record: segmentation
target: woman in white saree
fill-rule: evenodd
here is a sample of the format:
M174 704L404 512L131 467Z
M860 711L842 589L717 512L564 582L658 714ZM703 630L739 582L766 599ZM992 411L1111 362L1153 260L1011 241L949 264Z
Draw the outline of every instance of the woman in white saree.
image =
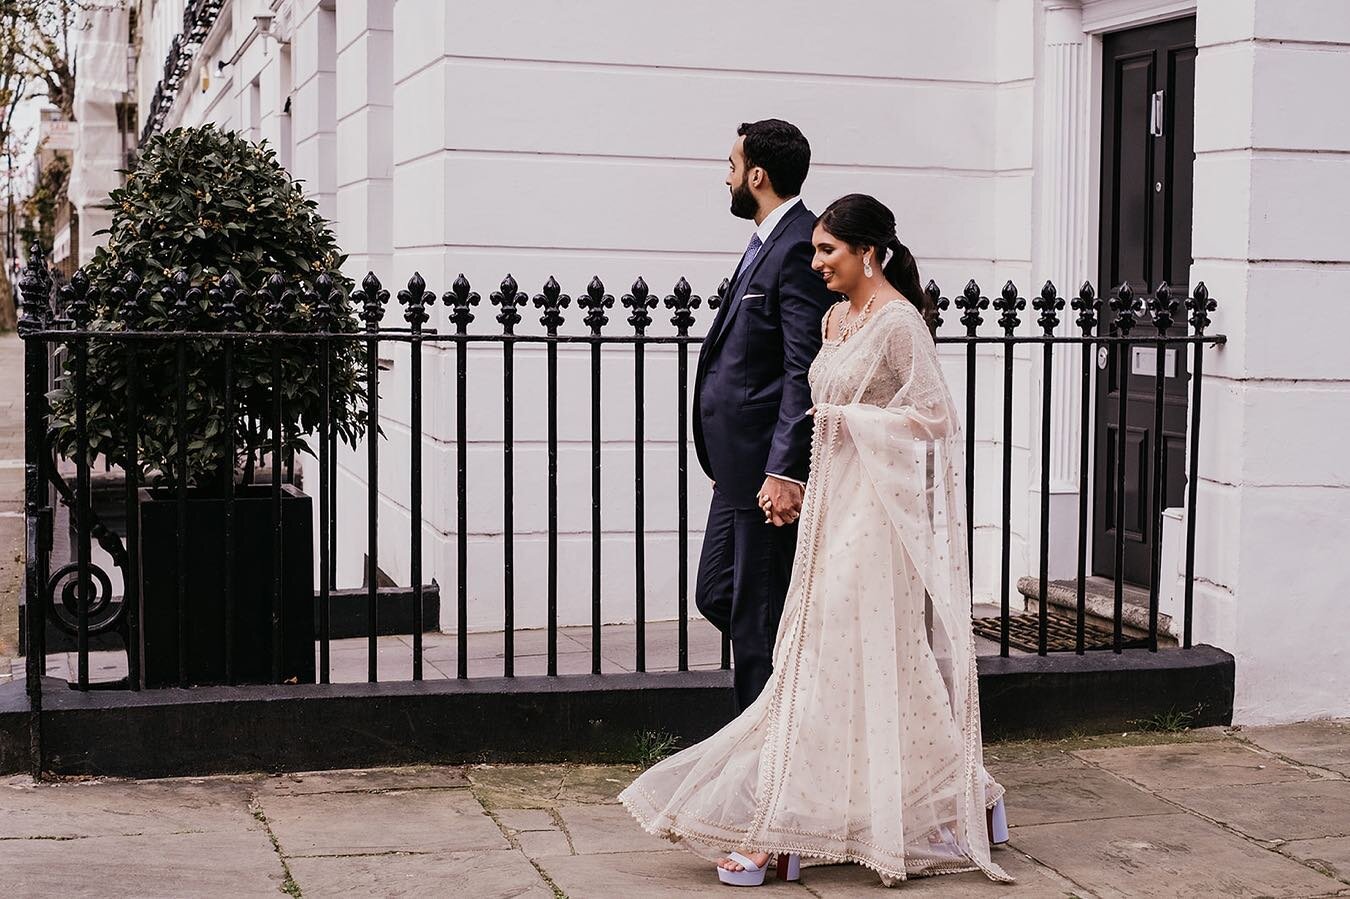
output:
M896 237L894 214L872 197L850 194L831 205L816 224L814 266L834 291L848 296L825 316L823 346L809 373L814 407L814 443L792 578L774 650L772 677L759 698L723 730L645 771L619 798L645 829L717 861L723 882L756 886L775 855L780 879L795 879L799 859L858 863L876 870L887 885L912 876L979 870L997 881L1011 880L990 858L990 831L1006 840L1000 788L983 768L975 655L971 626L961 439L957 413L941 373L914 259Z

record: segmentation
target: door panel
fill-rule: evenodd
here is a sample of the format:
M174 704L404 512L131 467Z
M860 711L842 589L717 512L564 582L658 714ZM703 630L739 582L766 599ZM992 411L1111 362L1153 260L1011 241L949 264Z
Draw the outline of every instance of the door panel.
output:
M1147 298L1165 281L1179 300L1189 292L1194 145L1194 18L1108 35L1103 42L1102 165L1099 282L1102 297L1111 298L1126 281L1137 297ZM1115 463L1122 361L1131 371L1128 379L1124 505L1124 580L1147 586L1150 575L1155 515L1152 507L1153 447L1161 439L1164 450L1164 499L1167 506L1181 505L1184 494L1184 465L1188 374L1184 352L1170 351L1164 383L1163 434L1154 435L1156 349L1136 346L1128 355L1111 351L1097 381L1093 571L1114 577L1116 492ZM1132 332L1138 337L1156 333L1146 311ZM1114 333L1114 311L1103 310L1108 333Z

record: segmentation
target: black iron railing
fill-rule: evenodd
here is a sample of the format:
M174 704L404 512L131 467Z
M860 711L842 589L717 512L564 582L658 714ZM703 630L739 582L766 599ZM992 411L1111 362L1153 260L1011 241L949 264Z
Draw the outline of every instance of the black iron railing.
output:
M224 5L224 0L189 0L184 9L182 30L172 38L164 63L161 78L157 83L147 110L139 142L141 146L162 128L202 44L214 25Z
M189 447L208 436L188 431L188 347L206 342L219 349L221 429L211 436L231 461L242 451L236 426L238 352L265 346L271 365L270 385L248 384L248 389L269 391L270 421L258 422L247 449L281 461L295 437L282 387L284 354L305 346L317 356L322 412L316 423L318 525L317 680L328 682L338 521L359 511L337 508L338 428L330 417L334 362L346 347L359 360L370 423L380 422L380 348L406 344L410 357L409 570L413 613L412 678L423 678L423 457L423 351L429 345L454 346L455 484L455 623L458 678L469 677L468 414L470 347L500 353L503 495L501 600L505 625L503 675L515 675L515 349L521 345L543 346L546 361L547 495L547 675L558 674L559 585L558 400L581 386L559 383L558 348L579 344L589 355L590 455L591 668L601 673L602 591L601 416L611 398L601 377L601 359L614 347L632 347L635 467L633 475L636 671L647 670L646 477L643 459L647 346L673 346L676 418L678 670L689 670L688 556L690 348L702 339L690 333L702 302L683 278L663 300L674 333L650 334L659 300L641 277L619 301L628 312L624 333L607 332L615 299L596 277L577 298L585 333L561 332L571 299L552 277L532 299L541 331L517 332L531 299L509 275L490 296L498 328L472 330L480 298L462 274L439 299L416 274L397 295L406 327L383 324L390 296L373 273L347 293L328 275L298 284L275 277L250 294L231 277L199 285L180 272L165 285L168 327L149 329L142 320L147 296L138 272L128 272L107 297L94 297L89 282L79 274L54 297L50 275L36 250L22 280L22 333L25 340L28 681L38 707L46 655L44 617L73 634L78 655L77 688L89 688L89 639L100 632L119 631L128 650L128 687L142 686L140 591L144 577L137 507L142 502L138 435L146 360L156 348L173 348L175 457L166 463L179 538L175 571L179 684L190 685L189 630L195 625L187 578ZM1075 652L1085 652L1089 482L1095 356L1102 350L1116 358L1120 381L1114 495L1125 494L1126 392L1132 346L1156 348L1155 433L1161 433L1167 348L1190 366L1190 408L1183 646L1191 646L1198 440L1204 349L1225 339L1206 332L1214 305L1202 282L1185 301L1190 320L1178 319L1180 302L1164 284L1144 303L1124 285L1110 301L1110 320L1090 284L1072 300L1077 334L1058 334L1065 303L1048 281L1034 301L1038 334L1019 333L1026 302L1010 281L992 303L1000 333L980 334L990 302L972 280L955 300L965 334L944 333L941 316L953 305L931 281L927 289L937 310L938 344L965 346L966 488L972 523L975 491L989 475L977 471L975 427L979 346L1002 348L1000 653L1010 653L1014 353L1029 346L1041 359L1038 653L1049 653L1050 457L1054 353L1060 349L1081 355L1080 485L1077 535ZM60 347L71 354L65 387L75 398L75 445L86 445L89 351L101 341L119 347L126 360L125 414L125 544L92 514L89 453L75 453L75 488L59 477L47 394L49 350ZM1162 441L1155 440L1152 482L1152 571L1146 639L1127 640L1123 626L1123 502L1115 503L1115 607L1110 649L1158 648L1162 496ZM368 680L378 679L380 440L366 436L366 623ZM231 463L218 487L223 504L224 654L227 682L234 682L239 486ZM271 499L271 680L283 682L283 464L271 464L266 489ZM54 505L48 483L55 483L73 521L74 556L52 571ZM109 579L91 559L91 540L103 544L122 571L124 597L114 604ZM447 332L426 327L436 302L447 308ZM257 315L244 325L244 301L256 303ZM705 307L719 306L725 281Z

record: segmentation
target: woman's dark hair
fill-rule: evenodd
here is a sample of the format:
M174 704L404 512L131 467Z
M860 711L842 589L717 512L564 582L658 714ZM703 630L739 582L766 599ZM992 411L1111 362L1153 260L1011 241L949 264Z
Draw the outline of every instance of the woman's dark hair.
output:
M799 129L790 123L777 119L768 119L752 123L743 123L736 133L744 138L744 152L747 168L757 166L764 169L775 192L779 197L786 198L798 195L808 172L810 159L810 144Z
M816 221L830 234L859 251L873 250L878 261L885 260L883 271L886 278L923 316L931 331L935 331L936 309L921 283L916 262L912 254L896 235L896 220L890 209L872 196L861 194L850 194L834 200Z

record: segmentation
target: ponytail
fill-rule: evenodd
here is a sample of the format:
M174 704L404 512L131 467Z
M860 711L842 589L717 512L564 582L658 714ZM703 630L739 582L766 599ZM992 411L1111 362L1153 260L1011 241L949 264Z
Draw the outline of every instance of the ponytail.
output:
M900 292L922 315L931 332L936 333L936 309L931 299L921 285L917 264L911 252L893 233L886 246L889 256L883 266L883 272L888 282Z

